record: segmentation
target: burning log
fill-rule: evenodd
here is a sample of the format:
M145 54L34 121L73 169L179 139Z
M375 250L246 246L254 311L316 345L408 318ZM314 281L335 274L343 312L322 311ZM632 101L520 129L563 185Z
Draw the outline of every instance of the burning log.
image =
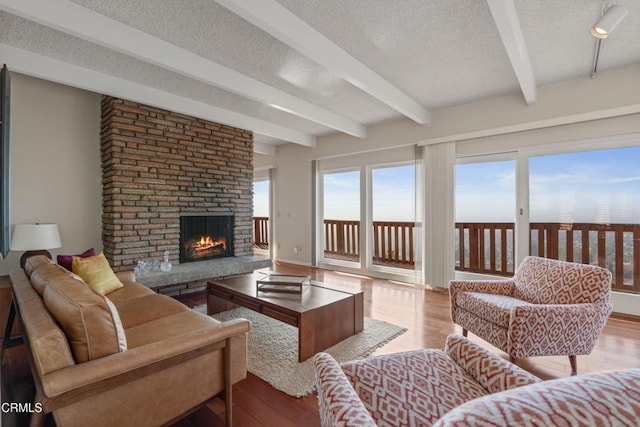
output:
M191 240L186 245L186 252L190 258L200 258L219 255L224 253L226 249L226 239L214 239L209 236L203 236L198 240Z

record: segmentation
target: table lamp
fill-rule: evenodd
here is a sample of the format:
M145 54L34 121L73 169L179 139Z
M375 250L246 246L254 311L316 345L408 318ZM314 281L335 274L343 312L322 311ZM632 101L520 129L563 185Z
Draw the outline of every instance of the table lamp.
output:
M44 255L51 259L51 255L47 249L61 248L61 241L57 224L37 224L16 224L14 230L10 245L11 251L25 251L20 258L20 265L23 269L28 258L35 255Z

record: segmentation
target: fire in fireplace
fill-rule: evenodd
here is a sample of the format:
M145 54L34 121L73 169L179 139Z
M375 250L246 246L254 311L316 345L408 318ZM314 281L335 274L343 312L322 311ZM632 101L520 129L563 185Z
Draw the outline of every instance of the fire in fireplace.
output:
M233 215L185 215L180 217L180 262L182 263L231 256L233 256Z

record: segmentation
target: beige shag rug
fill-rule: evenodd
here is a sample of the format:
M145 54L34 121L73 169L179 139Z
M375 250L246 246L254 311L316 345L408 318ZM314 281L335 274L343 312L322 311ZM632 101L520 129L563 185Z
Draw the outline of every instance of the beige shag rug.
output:
M312 358L300 363L298 361L298 333L297 328L245 308L241 307L213 315L216 320L223 321L238 318L246 318L252 323L248 338L248 371L287 394L296 397L301 397L312 393L315 387L315 375ZM324 351L330 354L340 363L364 357L406 331L406 329L386 322L365 317L363 331ZM206 314L206 304L192 309Z

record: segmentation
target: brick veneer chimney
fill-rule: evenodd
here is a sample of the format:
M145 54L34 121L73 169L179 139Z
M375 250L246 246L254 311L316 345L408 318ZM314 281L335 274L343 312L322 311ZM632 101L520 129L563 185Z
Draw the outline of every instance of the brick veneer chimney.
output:
M172 262L177 262L179 254L180 213L231 213L235 215L234 242L235 256L252 255L253 136L252 132L104 95L102 99L101 145L103 198L103 237L104 253L116 271L131 270L138 260L152 258L160 260L164 251L169 250Z

